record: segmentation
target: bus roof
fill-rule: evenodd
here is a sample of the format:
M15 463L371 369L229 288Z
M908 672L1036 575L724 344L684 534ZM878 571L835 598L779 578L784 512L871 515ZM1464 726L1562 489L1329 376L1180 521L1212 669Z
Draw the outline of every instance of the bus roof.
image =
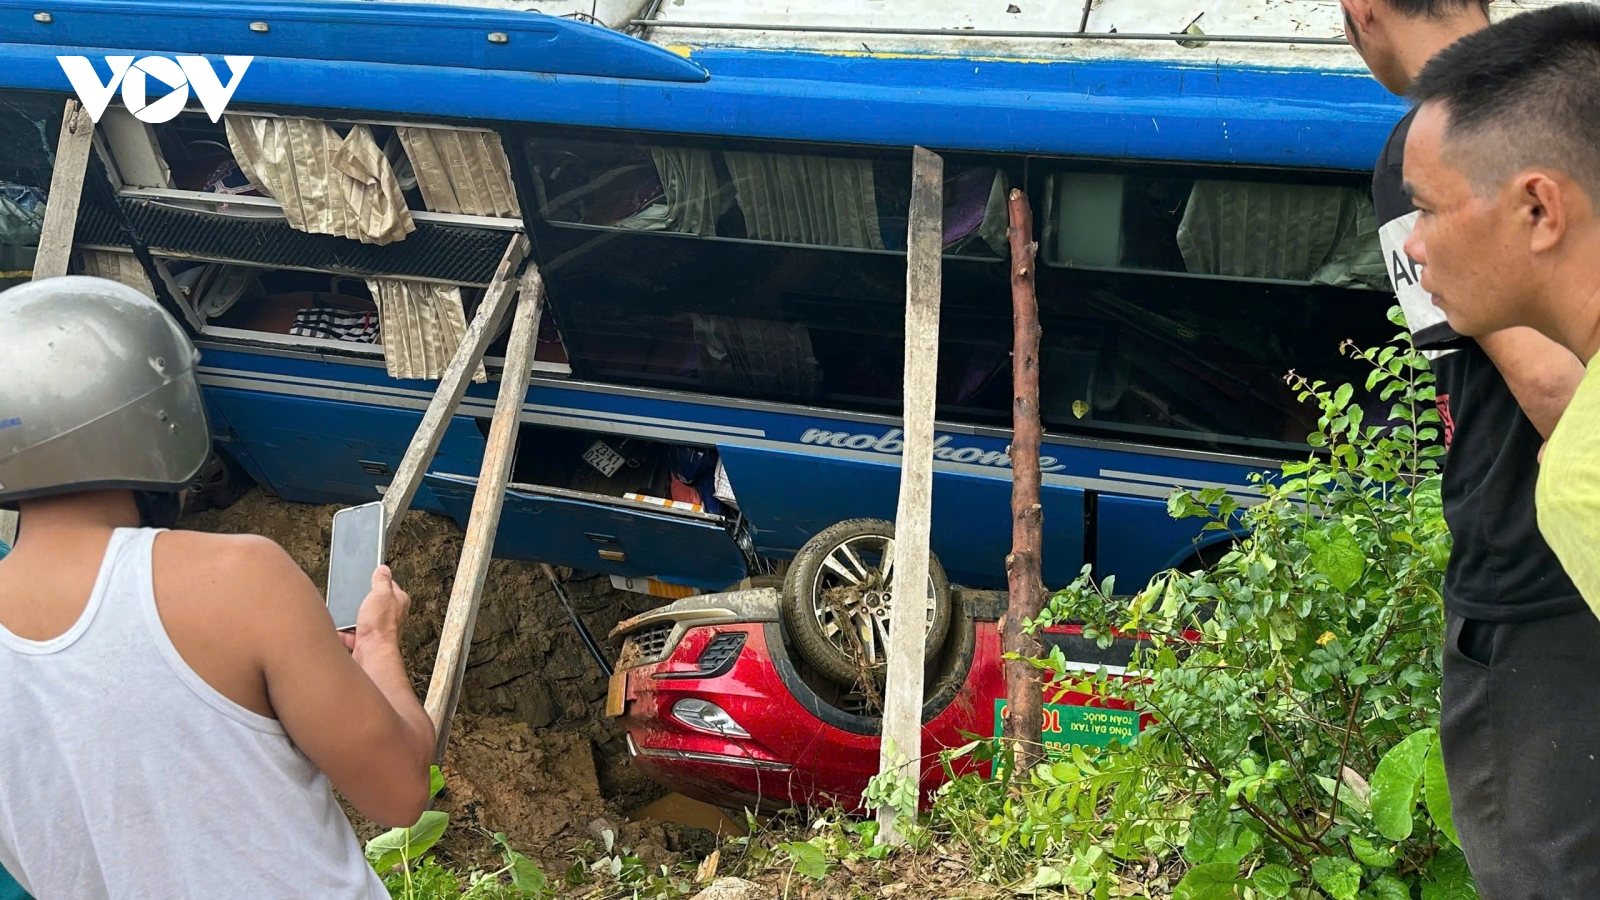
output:
M1077 31L1085 0L796 0L781 5L737 0L588 0L548 0L531 13L528 0L438 0L410 3L333 0L0 0L0 88L71 91L56 55L193 54L253 56L235 95L233 108L270 107L466 120L514 121L718 136L1190 162L1351 169L1367 168L1404 105L1369 78L1356 55L1341 43L1337 0L1097 0L1085 24L1093 39L999 36L996 32ZM1130 35L1185 32L1184 40L1129 40ZM1241 43L1220 38L1319 40L1324 43ZM975 30L958 38L916 31ZM828 27L872 29L850 34L812 30ZM1517 0L1523 8L1552 0Z

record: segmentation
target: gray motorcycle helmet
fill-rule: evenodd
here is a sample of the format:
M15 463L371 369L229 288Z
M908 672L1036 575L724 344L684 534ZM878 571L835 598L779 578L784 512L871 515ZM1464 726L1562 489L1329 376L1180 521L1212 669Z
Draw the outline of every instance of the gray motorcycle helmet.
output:
M166 492L182 491L206 462L212 445L195 369L200 355L176 321L158 304L132 287L100 278L67 276L27 283L0 293L0 506L48 495L103 489Z

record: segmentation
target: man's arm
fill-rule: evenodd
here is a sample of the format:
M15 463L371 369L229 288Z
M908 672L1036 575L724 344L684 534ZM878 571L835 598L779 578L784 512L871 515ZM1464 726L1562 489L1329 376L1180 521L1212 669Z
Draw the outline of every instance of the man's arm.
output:
M1497 367L1524 413L1544 438L1549 438L1585 373L1585 367L1573 353L1531 328L1518 327L1478 337L1479 344Z
M363 605L354 639L338 633L316 587L281 549L269 544L270 551L255 554L248 582L258 592L274 595L262 605L266 620L258 629L267 693L273 711L292 739L354 807L383 827L401 827L413 824L427 805L434 730L406 675L399 649L399 635L410 599L395 587L386 567L374 575L372 592Z

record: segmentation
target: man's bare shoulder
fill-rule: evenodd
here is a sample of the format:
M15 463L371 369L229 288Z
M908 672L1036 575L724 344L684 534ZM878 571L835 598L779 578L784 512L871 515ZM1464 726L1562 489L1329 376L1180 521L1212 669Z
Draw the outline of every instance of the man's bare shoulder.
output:
M246 534L218 534L176 530L165 533L159 543L165 559L160 561L182 573L182 577L167 583L212 595L218 587L225 587L230 596L260 600L272 606L280 606L287 602L294 607L303 606L307 597L315 599L318 592L310 580L282 547L268 538Z

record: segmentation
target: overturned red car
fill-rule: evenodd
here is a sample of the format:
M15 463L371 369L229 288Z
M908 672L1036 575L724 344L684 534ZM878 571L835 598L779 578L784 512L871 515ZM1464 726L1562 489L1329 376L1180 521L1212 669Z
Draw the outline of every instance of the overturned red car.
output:
M882 664L892 594L892 525L874 520L853 520L823 532L797 556L782 585L687 598L622 623L614 633L624 641L608 697L608 710L625 728L634 765L679 793L720 806L770 810L792 806L835 806L859 811L865 786L878 769L880 724L874 674ZM922 756L923 797L947 779L939 753L993 735L1005 700L999 627L1005 594L949 587L935 559L930 566L928 651ZM1131 739L1144 724L1136 712L1077 692L1046 698L1045 742L1102 746ZM1044 631L1045 648L1060 647L1071 668L1122 675L1137 641L1121 638L1104 650L1073 625ZM954 763L955 772L981 771L983 764L965 756Z

